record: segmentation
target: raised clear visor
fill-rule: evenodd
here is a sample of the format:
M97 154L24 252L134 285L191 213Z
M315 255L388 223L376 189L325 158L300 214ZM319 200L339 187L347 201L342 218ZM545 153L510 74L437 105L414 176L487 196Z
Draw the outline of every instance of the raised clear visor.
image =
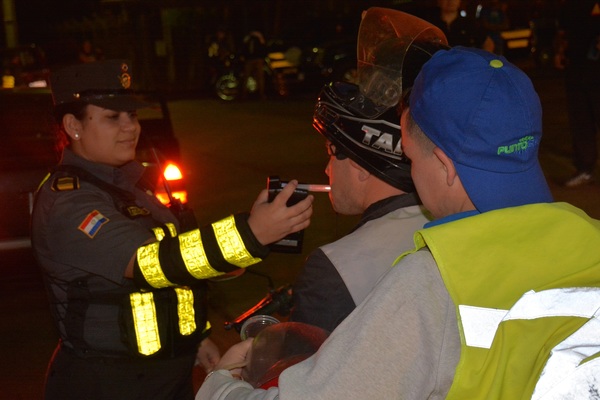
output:
M447 39L441 30L428 22L409 14L384 8L372 7L363 13L358 35L357 48L358 72L358 79L360 91L378 107L385 109L396 106L399 102L403 93L402 76L406 71L404 63L407 52L411 46L433 46L447 45Z

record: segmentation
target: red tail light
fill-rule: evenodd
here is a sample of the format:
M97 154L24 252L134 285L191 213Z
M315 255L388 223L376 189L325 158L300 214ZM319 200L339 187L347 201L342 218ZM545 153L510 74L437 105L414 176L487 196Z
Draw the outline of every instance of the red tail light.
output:
M187 203L187 191L184 186L183 175L180 168L176 164L169 162L165 167L161 178L165 181L159 182L156 192L156 196L163 204L167 205L170 203L170 199L167 190L169 190L173 198L178 198L183 204Z
M163 172L163 174L164 178L168 181L174 181L183 179L183 176L178 166L172 163L169 163L165 168Z

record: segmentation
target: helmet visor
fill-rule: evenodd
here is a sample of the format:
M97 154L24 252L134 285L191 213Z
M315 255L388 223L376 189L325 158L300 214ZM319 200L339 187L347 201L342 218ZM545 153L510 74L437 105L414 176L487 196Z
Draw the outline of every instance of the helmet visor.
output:
M440 29L418 17L395 10L373 7L364 12L359 29L357 46L358 72L359 91L379 108L385 109L396 106L400 101L404 90L402 82L405 58L408 50L411 46L432 44L439 45L447 45L446 37Z

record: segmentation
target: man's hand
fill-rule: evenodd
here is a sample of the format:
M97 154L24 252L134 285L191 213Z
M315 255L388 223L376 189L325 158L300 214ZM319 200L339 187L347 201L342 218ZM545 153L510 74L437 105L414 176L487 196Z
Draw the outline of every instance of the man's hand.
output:
M288 183L274 199L270 204L268 201L268 189L261 191L252 208L248 222L251 229L257 239L261 244L265 245L276 242L289 234L299 231L306 228L310 225L310 218L313 212L312 205L315 196L310 195L305 199L290 207L286 207L286 203L293 193L297 186L298 182L294 180Z
M201 343L198 349L196 357L196 365L201 365L207 373L211 372L220 361L220 352L216 345L209 338L205 338Z
M219 362L215 367L215 370L224 369L229 370L233 376L241 376L241 370L248 363L250 355L250 350L253 342L253 338L249 338L230 347L230 348L223 356Z

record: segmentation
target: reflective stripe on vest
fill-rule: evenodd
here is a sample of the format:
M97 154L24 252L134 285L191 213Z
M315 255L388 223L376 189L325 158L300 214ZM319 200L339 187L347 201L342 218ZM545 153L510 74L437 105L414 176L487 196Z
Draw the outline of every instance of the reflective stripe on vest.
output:
M175 237L177 234L177 230L174 224L172 223L166 223L165 225L168 229L171 237Z
M158 241L161 241L166 235L163 228L161 227L153 227L152 230L155 236ZM177 235L177 231L175 226L171 223L166 223L165 225L168 229L171 237L175 237Z
M237 229L234 216L230 216L222 220L214 223L212 225L217 241L225 260L231 264L241 267L246 267L261 261L261 258L254 258L246 248L240 234Z
M130 301L133 313L133 317L139 353L145 355L150 355L156 353L161 347L155 308L153 293L148 291L147 293L134 293L130 294Z
M194 306L194 296L192 291L187 288L176 288L175 291L177 295L178 303L177 307L180 333L184 336L190 335L196 331L195 313Z
M140 354L149 355L156 353L161 347L154 297L152 292L130 294L130 304L131 304L137 343ZM180 333L184 336L190 335L196 331L196 327L193 291L187 288L174 288L177 296L177 309ZM148 262L144 265L148 268L141 269L147 281L160 285L173 286L163 273L159 263ZM156 226L153 231L158 241L162 240L166 235L163 229ZM144 247L149 252L156 252L156 259L158 259L158 242ZM166 226L171 237L177 236L176 227L171 223L167 223ZM145 261L154 259L154 255L149 255ZM140 251L137 256L140 257Z
M503 322L513 320L527 320L551 317L579 317L589 319L583 326L553 348L536 385L532 399L587 398L600 390L600 288L563 288L538 292L530 291L524 294L510 310L503 310L459 305L460 317L467 346L490 348L499 325Z
M152 292L138 293L130 293L130 299L139 354L151 355L160 350L161 346L156 310L153 293ZM193 290L186 288L175 288L178 302L177 309L179 324L179 330L182 336L188 336L194 333L197 327L195 319L194 300ZM207 321L203 331L210 329L210 323Z
M160 227L153 227L152 230L154 234L158 241L160 241L165 237L165 233L164 230Z

